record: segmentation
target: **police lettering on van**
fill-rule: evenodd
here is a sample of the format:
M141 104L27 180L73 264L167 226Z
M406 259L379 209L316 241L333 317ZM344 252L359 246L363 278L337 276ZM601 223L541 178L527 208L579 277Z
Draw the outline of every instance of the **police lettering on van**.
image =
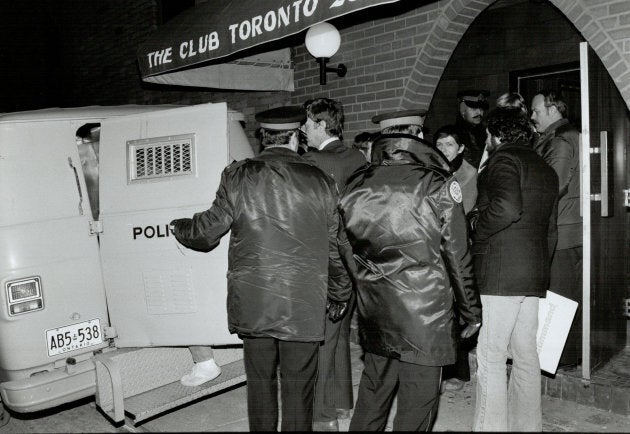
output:
M169 227L169 224L165 224L161 225L150 225L143 227L133 227L133 239L136 240L139 236L143 236L148 239L155 238L161 238L168 237L172 235L172 228Z

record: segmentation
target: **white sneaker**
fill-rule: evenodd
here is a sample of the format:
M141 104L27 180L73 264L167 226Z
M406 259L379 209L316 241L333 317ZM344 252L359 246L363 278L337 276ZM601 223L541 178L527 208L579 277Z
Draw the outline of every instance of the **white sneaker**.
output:
M183 386L197 386L214 379L221 374L221 370L214 360L215 359L210 359L210 360L194 364L190 373L183 376L180 381Z

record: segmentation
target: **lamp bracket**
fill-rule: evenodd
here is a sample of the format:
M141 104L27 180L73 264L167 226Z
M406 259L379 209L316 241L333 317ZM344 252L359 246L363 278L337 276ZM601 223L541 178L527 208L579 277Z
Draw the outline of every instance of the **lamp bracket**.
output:
M325 85L327 80L326 75L328 72L332 72L337 73L338 77L344 77L347 72L347 67L343 64L339 64L337 68L327 66L328 58L321 57L316 59L320 66L320 84Z

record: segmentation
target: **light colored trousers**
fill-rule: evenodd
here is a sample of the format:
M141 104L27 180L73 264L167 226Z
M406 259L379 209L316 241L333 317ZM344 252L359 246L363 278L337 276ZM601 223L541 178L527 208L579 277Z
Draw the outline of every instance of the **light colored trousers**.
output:
M539 298L520 296L482 296L482 322L477 345L477 374L476 403L473 427L473 431L542 431L541 384L541 377L536 340ZM508 382L506 364L509 353L514 361Z

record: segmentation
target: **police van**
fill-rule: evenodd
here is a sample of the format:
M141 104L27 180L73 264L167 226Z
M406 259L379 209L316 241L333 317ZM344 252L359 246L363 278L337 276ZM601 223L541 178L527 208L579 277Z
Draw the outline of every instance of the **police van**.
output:
M242 126L243 115L228 109L225 103L190 106L134 106L49 109L0 115L0 396L4 407L22 413L38 411L93 395L98 406L115 422L137 423L180 405L245 381L241 341L227 330L226 296L227 241L208 254L193 251L179 245L169 229L169 221L209 208L218 187L222 169L232 161L254 156ZM189 345L212 345L223 374L199 387L183 387L178 380L193 367Z

